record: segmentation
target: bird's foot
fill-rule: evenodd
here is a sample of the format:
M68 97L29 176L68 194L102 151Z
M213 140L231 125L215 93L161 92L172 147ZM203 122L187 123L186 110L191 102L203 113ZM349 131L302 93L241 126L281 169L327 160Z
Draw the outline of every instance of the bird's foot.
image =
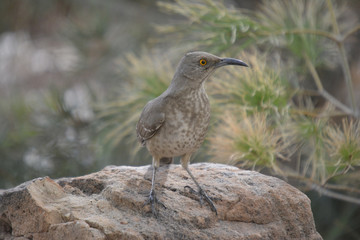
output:
M150 204L151 206L151 210L152 214L156 217L158 216L158 213L156 209L155 205L160 205L164 208L166 209L165 205L160 201L157 198L154 190L151 190L148 198L144 204L144 206Z
M199 201L201 206L203 205L203 201L205 198L205 200L209 205L212 211L216 213L217 216L217 210L212 200L212 198L207 195L205 191L201 188L200 187L198 192L193 189L193 188L189 186L185 186L184 188L188 188L191 193L199 195Z

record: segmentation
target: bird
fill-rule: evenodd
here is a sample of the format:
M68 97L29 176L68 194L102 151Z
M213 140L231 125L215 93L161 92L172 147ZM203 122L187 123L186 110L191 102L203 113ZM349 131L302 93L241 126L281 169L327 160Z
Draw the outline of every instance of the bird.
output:
M209 125L210 115L210 103L204 87L205 83L214 72L218 68L229 65L234 65L248 67L246 63L238 59L230 58L222 58L206 52L196 51L185 53L177 67L173 78L168 88L159 96L147 103L143 109L136 126L137 138L141 145L146 147L152 158L152 180L150 193L146 204L151 204L151 211L155 215L155 205L160 204L164 206L158 199L155 192L155 186L156 174L161 162L171 163L174 157L180 157L181 166L185 169L196 185L198 189L200 204L203 205L203 199L208 203L212 211L217 214L217 210L212 200L206 193L197 181L189 169L190 158L200 147L204 140ZM195 192L191 187L186 186Z

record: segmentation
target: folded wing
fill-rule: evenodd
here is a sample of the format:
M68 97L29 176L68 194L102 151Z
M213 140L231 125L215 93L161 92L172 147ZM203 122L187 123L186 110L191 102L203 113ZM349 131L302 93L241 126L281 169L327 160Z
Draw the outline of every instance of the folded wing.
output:
M145 146L147 140L153 137L158 131L161 127L165 121L165 114L161 109L161 103L157 100L159 99L154 99L146 104L142 112L139 120L136 127L137 137L140 143L144 146Z

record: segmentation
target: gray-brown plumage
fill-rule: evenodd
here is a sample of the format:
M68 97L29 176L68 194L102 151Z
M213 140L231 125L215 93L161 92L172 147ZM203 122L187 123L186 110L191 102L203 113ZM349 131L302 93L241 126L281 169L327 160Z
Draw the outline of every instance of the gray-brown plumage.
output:
M204 87L204 83L217 68L227 65L231 65L248 66L240 60L231 58L221 58L205 52L189 52L181 59L171 83L167 90L163 92L160 96L148 102L145 106L136 127L137 136L142 145L146 146L153 158L152 164L153 168L152 184L149 199L154 214L154 204L158 202L155 193L155 181L156 171L160 164L160 159L181 156L181 163L183 167L188 173L198 187L201 204L203 198L208 202L212 210L217 213L216 209L213 203L197 182L188 167L191 155L199 148L203 141L208 128L210 116L210 107L208 98Z

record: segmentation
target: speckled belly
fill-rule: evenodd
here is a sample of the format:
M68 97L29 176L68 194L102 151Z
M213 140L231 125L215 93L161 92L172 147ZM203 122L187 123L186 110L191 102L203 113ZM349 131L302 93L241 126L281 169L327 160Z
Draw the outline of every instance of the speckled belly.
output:
M164 157L173 157L195 152L200 147L204 140L208 128L210 116L210 109L206 94L201 100L195 101L191 101L190 103L184 104L179 103L178 107L173 106L168 110L164 124L159 130L159 132L152 138L147 141L146 145L151 155L161 158Z

